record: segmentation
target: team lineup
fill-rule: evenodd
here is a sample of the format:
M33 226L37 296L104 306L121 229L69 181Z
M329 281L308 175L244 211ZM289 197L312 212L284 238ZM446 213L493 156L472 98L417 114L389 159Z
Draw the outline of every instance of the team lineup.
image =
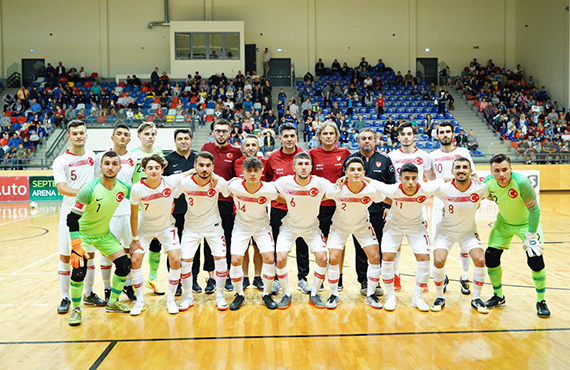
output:
M131 139L128 127L120 125L113 130L111 150L97 154L85 149L87 134L84 122L75 119L67 127L71 148L54 161L54 182L64 198L60 217L58 251L60 258L58 269L62 300L57 313L68 314L71 327L82 324L81 303L105 307L107 311L140 315L146 310L143 291L145 286L158 295L166 294L166 307L169 315L188 310L195 304L193 294L203 291L197 280L201 258L208 277L204 293L214 294L217 310L238 310L246 303L244 290L249 284L249 248L253 246L254 286L262 292L261 301L268 309L286 310L293 303L288 266L289 254L296 245L297 289L309 296L308 303L317 308L336 309L341 302L339 293L344 287L342 268L346 243L352 235L355 248L355 268L366 306L393 312L399 304L395 292L402 289L398 265L405 236L417 262L411 306L425 312L443 310L448 280L444 267L452 246L457 243L463 272L459 280L462 294L472 294L471 307L482 315L507 304L502 288L501 256L515 235L522 240L535 287L537 316L551 316L545 300L546 272L542 254L544 246L537 195L527 177L511 171L510 158L500 153L490 159L491 175L479 182L468 150L453 145L453 124L443 121L436 132L442 148L429 153L415 147L415 128L407 122L397 128L401 148L386 155L376 152L374 131L364 127L357 136L360 150L354 153L336 146L340 133L335 123L325 122L316 133L321 146L306 152L297 146L297 127L285 123L278 130L282 147L264 158L258 157L259 145L256 135L246 135L241 148L229 145L230 123L222 119L214 124L215 142L205 144L199 153L191 150L192 132L180 128L173 133L176 150L165 157L154 145L157 130L153 123L144 123L137 129L141 146L131 152L126 149ZM493 200L500 208L484 250L476 227L476 213L483 199ZM101 269L106 299L101 299L93 290L95 275L94 250L101 252ZM168 257L168 288L163 292L156 278L162 250ZM480 296L487 274L495 294L485 302ZM423 299L432 275L437 296L430 305ZM426 214L426 203L433 196L434 208L430 231ZM142 267L144 254L149 253L149 276L145 279ZM326 277L331 290L327 300L320 296ZM308 278L310 252L316 262L311 282ZM227 302L223 291L236 291L232 303ZM123 291L133 303L132 307L118 299ZM472 279L469 274L470 260L474 265Z

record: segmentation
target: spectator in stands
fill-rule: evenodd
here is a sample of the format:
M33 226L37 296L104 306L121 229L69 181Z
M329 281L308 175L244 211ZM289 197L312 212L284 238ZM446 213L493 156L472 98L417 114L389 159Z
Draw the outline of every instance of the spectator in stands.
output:
M323 62L321 58L320 57L318 61L315 65L315 74L318 76L322 76L326 74L325 71L325 67Z
M14 170L23 170L24 168L25 162L28 158L29 157L28 150L25 148L23 143L19 143L16 152L16 158Z
M374 97L371 95L369 91L367 91L365 96L364 99L364 105L368 108L372 108L376 105Z
M159 70L158 67L155 67L155 68L151 74L150 78L151 82L151 86L156 92L159 88L160 80L158 73Z
M102 89L102 87L96 82L94 82L92 87L91 88L91 94L96 95L101 95Z
M394 82L396 86L402 86L404 84L404 80L402 75L401 72L402 71L398 71L395 77L395 78Z
M404 83L406 87L410 85L410 86L413 85L414 81L414 77L412 74L411 70L408 70L407 74L404 77Z
M471 151L476 150L479 146L476 136L473 131L474 130L470 129L467 136L467 148Z
M21 86L21 88L17 91L16 96L23 104L27 106L27 102L29 98L30 94L30 91L23 86Z
M344 62L341 71L341 75L345 77L350 75L350 69L346 62Z
M3 98L3 102L4 104L3 109L4 111L9 110L14 103L15 103L14 96L13 96L10 94L6 94Z
M274 132L277 133L279 132L278 123L273 110L269 110L269 112L265 115L264 122L264 128L266 128L270 129Z
M0 126L3 132L8 125L9 125L11 121L10 120L10 116L9 118L6 114L6 112L2 112L2 116L0 119Z
M303 80L305 83L309 83L310 86L314 81L314 78L312 74L309 72L307 72L304 76Z
M456 139L456 145L459 147L467 147L468 145L468 140L466 135L465 134L464 130L460 130L460 133L456 136L455 141Z
M306 98L304 102L302 103L301 108L303 116L303 120L306 121L307 117L308 116L310 111L312 111L312 108L313 106L309 98Z
M377 92L382 91L383 87L383 83L381 79L380 80L380 76L376 76L373 82L373 90Z
M24 104L22 103L21 99L17 99L15 103L11 106L12 116L19 116L23 114L26 109Z
M366 76L363 82L363 86L366 90L371 91L374 89L374 83L370 75L369 75L367 76Z
M383 63L382 59L378 59L378 62L374 67L378 73L380 73L384 72L385 68L385 64Z
M333 75L336 74L340 74L341 72L341 66L337 59L335 59L332 64L331 67L331 72Z
M545 86L542 86L540 92L538 93L537 100L540 101L546 101L549 97L547 92Z
M368 64L369 65L364 56L363 58L362 56L361 61L359 64L359 66L362 70L364 68L368 68Z
M66 69L63 65L61 61L59 61L58 65L55 69L55 75L59 77L65 77L66 75Z
M548 138L544 138L543 148L543 152L545 156L545 163L549 161L551 162L549 163L556 164L560 159L560 148Z
M364 115L360 114L359 113L358 118L353 124L353 127L358 131L366 127L366 121L364 121L363 116Z
M448 105L448 109L449 111L453 111L454 109L454 101L455 101L453 97L450 93L446 91L445 94L445 100L447 101Z

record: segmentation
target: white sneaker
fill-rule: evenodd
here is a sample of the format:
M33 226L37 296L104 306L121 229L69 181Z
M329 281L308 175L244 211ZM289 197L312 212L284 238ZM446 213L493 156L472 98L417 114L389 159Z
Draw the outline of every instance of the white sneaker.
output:
M225 299L222 295L217 295L216 298L216 305L218 310L220 311L224 311L228 309L228 307L227 303Z
M167 305L168 313L171 314L177 314L179 313L179 309L174 300L175 299L170 299L172 300L167 300Z
M141 302L137 301L133 306L131 309L130 314L132 316L137 316L141 314L146 308L144 302Z
M365 302L366 305L370 305L372 307L376 309L380 309L383 307L382 304L375 295L371 295L366 297Z
M384 305L384 309L388 311L394 311L397 305L397 299L395 295L392 296L388 296L388 297Z
M412 300L411 306L423 312L427 312L430 309L428 305L421 297L422 296L416 296L418 297L414 297Z
M179 311L185 311L189 309L191 307L193 307L194 303L193 295L191 293L187 293L183 299L180 303L178 307L179 309Z

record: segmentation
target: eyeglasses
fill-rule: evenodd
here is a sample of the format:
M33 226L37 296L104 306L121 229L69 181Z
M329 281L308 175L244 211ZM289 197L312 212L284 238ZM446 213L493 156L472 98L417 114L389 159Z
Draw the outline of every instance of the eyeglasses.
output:
M229 133L229 130L221 130L218 129L214 130L214 133L218 135L226 134Z

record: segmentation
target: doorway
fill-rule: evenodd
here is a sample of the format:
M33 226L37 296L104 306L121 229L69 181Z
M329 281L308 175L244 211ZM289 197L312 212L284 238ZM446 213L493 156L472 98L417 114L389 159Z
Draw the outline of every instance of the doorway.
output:
M256 44L246 44L245 47L245 72L248 73L246 72L252 73L252 72L257 70L256 65L257 52L256 49Z
M419 80L423 80L429 85L433 82L436 86L438 83L438 58L416 58L416 76Z
M22 76L23 86L30 87L34 83L37 78L41 76L41 75L45 69L45 59L22 59Z
M271 85L276 86L291 86L291 78L292 80L291 71L291 58L271 58L270 63L269 73L269 77Z

